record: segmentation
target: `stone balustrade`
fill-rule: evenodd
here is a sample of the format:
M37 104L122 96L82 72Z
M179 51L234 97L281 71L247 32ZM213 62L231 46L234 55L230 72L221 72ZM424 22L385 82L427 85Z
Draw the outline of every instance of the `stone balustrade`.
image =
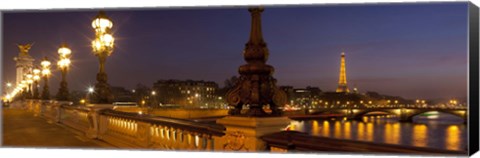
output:
M154 117L139 113L124 112L112 110L112 106L103 105L95 106L72 106L67 102L29 100L25 102L25 108L33 113L37 116L43 117L48 120L53 122L62 124L84 133L87 137L99 139L118 147L127 148L155 149L170 150L187 150L210 151L214 150L214 145L215 139L218 139L224 135L224 127L220 125L212 125L199 123L187 120L163 117Z
M89 109L87 109L76 107L64 106L60 106L57 110L57 122L59 122L77 130L85 132L90 128L89 119Z
M136 113L121 112L108 109L109 110L103 110L100 114L100 127L98 135L99 139L105 140L122 147L141 148L163 149L168 150L206 150L208 151L213 150L214 137L220 137L224 135L222 126L216 126L196 123L191 121L171 118L159 117L153 117Z

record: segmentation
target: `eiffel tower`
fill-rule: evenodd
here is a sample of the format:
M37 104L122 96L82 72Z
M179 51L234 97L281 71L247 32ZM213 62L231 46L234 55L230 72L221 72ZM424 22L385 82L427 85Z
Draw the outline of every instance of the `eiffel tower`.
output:
M348 93L349 91L349 90L347 86L346 72L345 63L345 54L342 50L341 57L341 59L340 70L338 86L336 90L336 92L343 93Z

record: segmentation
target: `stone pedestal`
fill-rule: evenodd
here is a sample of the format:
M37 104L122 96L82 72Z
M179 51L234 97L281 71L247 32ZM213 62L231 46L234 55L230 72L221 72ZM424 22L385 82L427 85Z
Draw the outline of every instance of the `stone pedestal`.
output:
M110 104L88 104L85 106L89 108L88 117L89 128L88 129L86 132L86 136L91 139L98 138L99 133L101 129L99 129L100 127L100 121L102 121L100 117L99 111L105 109L110 109L114 107L114 105Z
M226 129L224 137L216 138L214 143L214 147L216 151L230 151L253 152L259 152L267 150L265 142L259 137L272 133L279 132L283 130L289 125L291 120L286 117L249 117L229 116L224 117L224 118L217 120L217 124L222 124Z

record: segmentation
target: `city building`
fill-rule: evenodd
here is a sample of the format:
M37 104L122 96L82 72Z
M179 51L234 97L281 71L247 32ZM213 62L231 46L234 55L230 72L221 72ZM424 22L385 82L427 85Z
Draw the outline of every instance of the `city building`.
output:
M287 95L288 100L287 104L297 106L304 106L317 105L320 97L321 97L322 93L321 89L317 87L314 87L308 86L305 88L294 88L291 86L280 86L280 89L284 91Z
M216 95L216 91L217 91L219 87L217 83L210 81L178 80L159 80L153 84L153 88L154 94L155 99L157 99L159 104L170 104L183 105L187 107L208 107L206 108L217 106L219 102L223 102L223 97Z
M130 90L127 89L123 87L118 87L110 86L111 92L114 97L113 101L116 102L132 102L136 101L134 95L134 93Z
M287 96L288 101L291 102L289 101L294 100L294 88L291 86L279 86L279 88L285 92Z

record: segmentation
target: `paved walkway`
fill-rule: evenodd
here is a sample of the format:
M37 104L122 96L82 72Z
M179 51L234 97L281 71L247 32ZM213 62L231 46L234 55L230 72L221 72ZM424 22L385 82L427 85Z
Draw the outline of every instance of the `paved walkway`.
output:
M36 147L45 148L43 147L52 148L94 148L111 149L116 148L111 145L98 140L88 138L80 134L80 132L60 124L49 122L45 119L38 116L34 116L34 114L20 109L15 109L3 108L2 119L3 122L2 127L2 146L7 147Z

